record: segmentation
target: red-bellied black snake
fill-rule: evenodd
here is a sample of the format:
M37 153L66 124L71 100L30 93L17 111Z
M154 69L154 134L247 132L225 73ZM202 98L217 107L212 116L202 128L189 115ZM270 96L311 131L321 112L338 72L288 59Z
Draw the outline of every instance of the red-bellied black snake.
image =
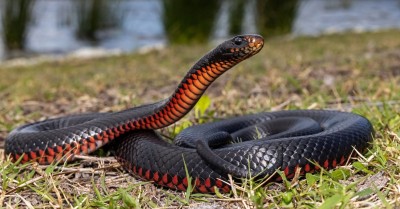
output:
M191 127L185 130L176 137L175 144L166 143L154 130L169 126L177 121L190 111L210 84L223 73L242 61L256 54L262 49L264 42L263 37L256 35L240 35L224 42L200 59L189 71L171 96L165 100L113 113L93 113L68 116L24 125L12 131L6 139L5 152L15 161L21 158L21 162L35 161L41 164L73 160L75 155L85 155L94 151L111 141L115 141L115 152L117 158L128 171L162 186L184 190L192 183L196 192L214 192L216 187L225 192L230 190L227 180L229 174L237 178L270 175L280 168L287 177L291 178L299 167L302 173L318 170L322 167L328 169L344 164L355 150L364 151L372 139L373 128L369 121L363 117L355 114L336 111L314 110L281 111L243 116Z

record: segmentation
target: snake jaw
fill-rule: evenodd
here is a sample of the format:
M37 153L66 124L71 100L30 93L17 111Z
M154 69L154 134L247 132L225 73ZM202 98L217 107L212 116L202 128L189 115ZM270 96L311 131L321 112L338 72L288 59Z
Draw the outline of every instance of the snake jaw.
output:
M264 40L263 37L262 37L258 35L251 35L246 37L247 38L249 43L249 47L251 48L253 52L257 53L262 49L264 44Z

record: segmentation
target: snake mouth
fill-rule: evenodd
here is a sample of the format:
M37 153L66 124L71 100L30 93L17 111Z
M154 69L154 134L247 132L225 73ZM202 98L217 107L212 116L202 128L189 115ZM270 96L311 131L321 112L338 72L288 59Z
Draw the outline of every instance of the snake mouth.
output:
M264 44L264 39L262 36L258 35L245 35L243 38L245 39L247 43L245 47L241 48L240 52L241 50L245 54L244 58L248 58L256 54L263 48Z
M263 47L264 43L264 38L262 36L256 35L251 35L249 39L249 46L256 49L260 50Z
M257 53L263 48L264 44L264 38L262 36L258 35L249 35L245 36L246 41L247 39L248 45L246 48L252 52L252 54L256 54Z

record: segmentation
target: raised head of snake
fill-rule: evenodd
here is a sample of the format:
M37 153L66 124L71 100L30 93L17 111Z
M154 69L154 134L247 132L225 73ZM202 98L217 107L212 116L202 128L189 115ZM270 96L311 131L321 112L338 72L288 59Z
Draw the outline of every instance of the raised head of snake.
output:
M222 73L235 65L248 58L258 53L262 49L264 42L263 36L255 35L238 35L224 42L219 45L214 49L201 58L192 68L189 72L196 71L200 67L206 67L209 71L211 68L215 68L220 72L214 72L218 74Z
M224 62L230 61L233 65L256 54L261 50L263 46L264 40L261 36L255 35L241 35L233 38L222 43L214 50L215 54L214 55L217 60Z

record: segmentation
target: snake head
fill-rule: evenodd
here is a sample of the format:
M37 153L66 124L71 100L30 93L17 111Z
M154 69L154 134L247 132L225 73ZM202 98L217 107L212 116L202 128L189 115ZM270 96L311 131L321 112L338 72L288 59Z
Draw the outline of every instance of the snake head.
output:
M223 60L230 60L241 61L254 55L258 53L262 48L264 44L264 38L259 35L238 35L224 42L218 47L221 53L221 57L219 57Z

